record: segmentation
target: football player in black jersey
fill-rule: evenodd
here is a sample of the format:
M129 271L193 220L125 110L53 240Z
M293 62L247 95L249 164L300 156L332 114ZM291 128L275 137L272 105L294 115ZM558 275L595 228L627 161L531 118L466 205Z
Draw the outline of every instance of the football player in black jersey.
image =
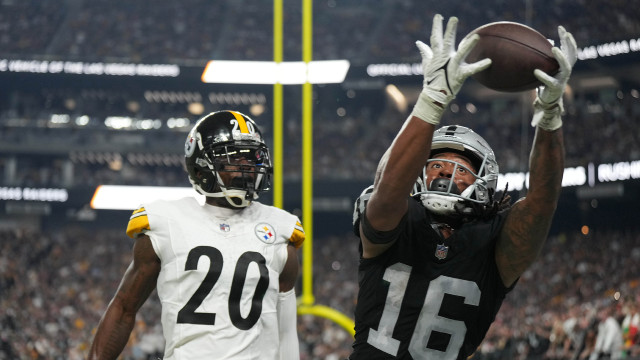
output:
M435 15L430 47L421 42L416 42L423 58L424 86L413 112L380 162L373 186L364 191L356 203L354 214L354 230L361 240L361 254L359 268L359 291L355 319L355 341L350 359L396 359L463 360L474 352L483 339L505 296L538 255L547 235L559 197L564 166L564 149L561 125L562 95L577 56L575 40L560 26L561 48L553 47L553 54L561 66L554 78L536 69L535 76L545 85L538 89L532 125L537 128L530 158L530 177L528 195L509 208L508 200L495 198L498 168L493 151L481 137L466 127L452 126L437 129L442 114L467 77L488 67L492 63L488 58L469 65L464 59L479 39L478 34L464 39L455 51L456 18L451 18L443 35L443 16Z

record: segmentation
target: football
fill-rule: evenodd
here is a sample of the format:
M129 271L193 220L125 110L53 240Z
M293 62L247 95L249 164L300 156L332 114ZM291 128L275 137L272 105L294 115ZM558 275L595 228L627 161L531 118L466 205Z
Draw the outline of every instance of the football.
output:
M480 27L471 32L467 37L476 34L480 35L480 40L466 58L466 63L472 63L487 58L491 59L492 63L490 67L474 75L473 78L490 89L505 92L518 92L533 89L543 84L534 75L534 70L539 69L552 76L559 72L559 65L552 53L552 44L541 34L532 28L518 23L508 22L495 22Z

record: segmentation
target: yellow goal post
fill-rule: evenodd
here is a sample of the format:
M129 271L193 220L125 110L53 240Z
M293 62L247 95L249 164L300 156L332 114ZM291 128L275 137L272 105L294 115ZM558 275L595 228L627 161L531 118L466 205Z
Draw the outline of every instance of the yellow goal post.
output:
M328 319L345 329L351 336L355 334L354 321L346 315L328 306L315 304L315 298L313 294L313 268L313 174L312 170L313 162L313 93L312 86L308 81L303 85L302 108L303 137L302 202L302 222L305 229L306 237L303 249L302 284L302 295L298 298L297 315L311 315ZM282 153L283 145L283 91L282 84L274 84L273 112L274 124L274 149L273 153L274 167L274 184L273 205L282 209L283 205ZM312 0L303 0L302 20L303 26L303 61L308 65L312 58ZM279 64L283 59L283 0L274 0L274 61Z

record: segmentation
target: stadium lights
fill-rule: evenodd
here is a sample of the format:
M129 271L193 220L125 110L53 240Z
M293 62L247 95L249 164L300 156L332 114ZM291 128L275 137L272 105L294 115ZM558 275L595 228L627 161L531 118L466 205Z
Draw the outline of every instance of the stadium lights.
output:
M136 210L142 203L146 203L158 200L175 200L187 197L194 197L200 204L204 204L205 196L198 194L192 187L168 187L146 186L130 186L100 185L96 190L90 204L93 209L110 210Z
M75 121L77 125L82 126L84 126L88 124L90 119L89 118L87 115L85 115L77 117Z
M394 103L398 111L402 113L405 113L407 109L407 101L404 95L395 85L389 84L386 88L386 93L390 96Z
M188 126L190 123L189 119L185 118L169 118L167 121L167 127L171 129L175 128L179 128Z
M115 129L139 129L143 130L158 129L162 127L162 123L160 120L144 119L140 120L135 118L116 116L111 116L106 118L104 123L108 127Z
M264 61L231 61L211 60L207 65L201 77L202 81L206 83L256 84L274 84L278 83L287 85L302 84L308 81L312 84L343 83L350 66L349 60L313 61L307 65L303 62L283 62L279 63Z
M70 116L66 114L52 114L50 119L51 123L56 124L65 124L69 122L70 118Z

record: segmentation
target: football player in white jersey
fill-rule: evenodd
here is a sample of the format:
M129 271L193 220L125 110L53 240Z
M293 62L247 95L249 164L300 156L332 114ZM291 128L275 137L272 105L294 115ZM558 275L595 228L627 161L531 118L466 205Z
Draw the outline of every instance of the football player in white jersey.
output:
M190 133L185 144L186 165L194 189L207 197L203 206L193 198L170 201L153 201L135 210L128 225L127 234L135 239L132 262L99 325L88 359L116 359L126 344L133 328L137 311L156 287L162 305L162 326L166 342L164 358L177 360L220 359L299 359L294 286L298 275L298 260L296 250L304 242L304 231L297 217L279 209L256 202L259 193L269 189L272 168L268 149L256 124L248 116L232 111L220 111L208 115L199 120Z

